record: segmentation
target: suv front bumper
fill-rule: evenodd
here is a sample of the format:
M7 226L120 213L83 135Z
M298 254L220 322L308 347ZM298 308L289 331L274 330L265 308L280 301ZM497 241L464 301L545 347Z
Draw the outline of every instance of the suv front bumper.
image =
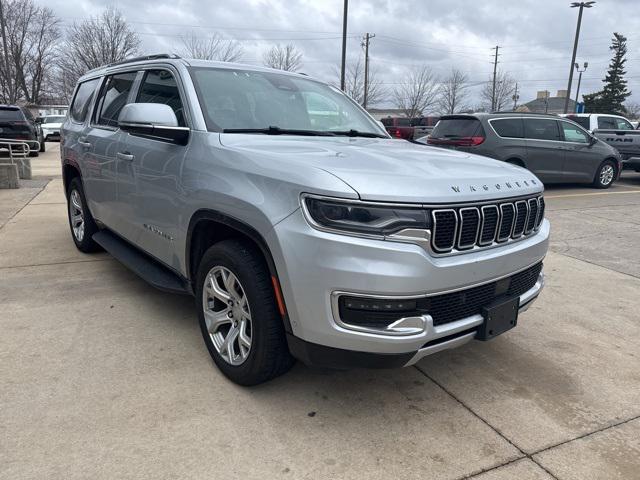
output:
M301 212L297 211L275 227L268 239L276 262L292 330L289 340L292 353L305 362L330 366L358 366L365 357L363 366L393 366L410 364L431 353L460 345L474 338L476 329L483 321L482 315L476 314L437 326L428 315L422 316L422 322L410 322L413 327L418 326L419 332L397 335L354 329L341 323L335 312L335 292L386 298L437 295L443 293L470 288L508 277L541 261L547 252L550 223L545 219L537 233L520 241L489 249L455 256L433 257L419 245L355 237L319 231L308 225ZM533 287L520 295L521 312L529 307L544 286L544 276L541 272Z

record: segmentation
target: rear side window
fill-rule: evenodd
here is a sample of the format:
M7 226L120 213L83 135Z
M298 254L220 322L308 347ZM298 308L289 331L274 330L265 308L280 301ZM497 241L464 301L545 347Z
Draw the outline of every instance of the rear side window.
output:
M127 102L132 86L138 72L128 72L109 76L106 80L101 91L98 101L97 114L97 124L111 127L117 127L118 123L118 117L122 109Z
M590 121L589 117L569 116L567 118L574 122L578 124L587 130L590 130Z
M610 117L600 116L597 120L598 125L598 129L616 129L616 122L614 117Z
M525 136L527 139L546 140L560 141L560 135L557 121L550 119L524 119L525 132Z
M629 130L633 130L633 127L626 119L614 117L598 117L598 129L606 129Z
M24 117L22 113L19 108L14 108L0 107L0 121L25 121Z
M502 119L494 120L490 122L492 126L496 132L500 137L511 138L524 138L524 128L523 124L522 119L518 118L512 119Z
M138 94L137 103L155 103L164 104L170 106L175 113L179 126L186 126L183 105L179 94L179 90L174 76L168 70L149 70L146 73Z
M441 119L436 125L431 134L431 138L444 138L467 137L471 137L479 135L483 130L480 122L477 118L473 118L463 118Z
M77 90L71 105L69 113L72 120L78 123L83 123L86 117L88 109L99 81L99 79L93 79L88 81L87 81L80 84Z
M393 119L389 118L384 118L380 120L384 126L393 126Z
M410 118L406 118L402 117L404 118L396 118L395 121L395 125L397 126L404 127L406 126L407 127L412 125L412 121Z

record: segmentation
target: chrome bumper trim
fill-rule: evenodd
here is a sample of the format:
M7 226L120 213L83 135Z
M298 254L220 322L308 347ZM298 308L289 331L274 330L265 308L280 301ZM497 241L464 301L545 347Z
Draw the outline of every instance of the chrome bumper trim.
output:
M483 323L483 316L478 314L460 320L435 327L433 327L432 321L427 323L431 325L432 330L428 331L426 343L470 329L471 329ZM418 350L405 366L409 366L414 364L424 357L434 353L460 346L470 341L475 338L476 332L472 331L465 335L440 343L422 348ZM519 315L528 310L543 288L545 281L543 272L541 272L535 285L529 290L520 296L520 302Z

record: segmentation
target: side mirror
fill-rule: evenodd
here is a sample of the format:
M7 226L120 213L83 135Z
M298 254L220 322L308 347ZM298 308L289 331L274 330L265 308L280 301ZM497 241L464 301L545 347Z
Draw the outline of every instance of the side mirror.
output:
M598 142L598 138L594 136L590 136L589 145L594 145Z
M189 127L180 127L175 114L169 106L164 104L148 103L131 103L124 106L119 115L118 124L121 129L132 135L184 145L188 142L190 131Z

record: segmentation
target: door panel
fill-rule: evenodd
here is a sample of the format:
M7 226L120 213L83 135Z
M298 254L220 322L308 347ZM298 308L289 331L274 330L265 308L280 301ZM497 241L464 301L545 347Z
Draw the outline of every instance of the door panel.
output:
M527 154L527 167L539 177L544 182L559 182L564 181L563 174L563 166L565 158L565 154L557 121L553 119L543 118L527 118L523 119L525 131L525 138Z
M564 175L567 181L584 182L589 182L593 180L597 169L603 159L602 154L596 146L590 144L590 137L584 130L577 126L561 120L560 124L563 135L565 152Z
M175 252L175 240L178 236L179 215L181 198L180 177L184 160L188 147L174 144L167 141L153 139L127 134L117 161L118 183L118 204L126 214L126 238L144 250L171 267L180 268ZM168 105L174 110L178 126L186 126L188 115L184 108L174 74L167 69L146 70L135 101L141 103L159 103Z

